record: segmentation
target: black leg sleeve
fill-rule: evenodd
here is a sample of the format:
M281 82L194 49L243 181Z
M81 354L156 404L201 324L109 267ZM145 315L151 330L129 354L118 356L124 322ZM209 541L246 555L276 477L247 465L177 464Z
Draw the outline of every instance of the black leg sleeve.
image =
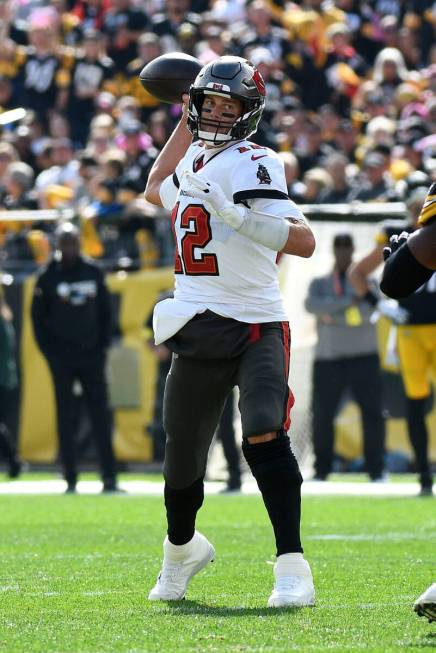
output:
M407 419L409 436L413 449L416 461L416 466L417 470L420 475L420 481L423 486L432 486L432 478L428 453L428 433L425 418L425 413L426 399L413 399L407 398Z
M191 540L195 531L195 522L197 513L203 504L204 496L204 484L203 477L202 477L186 488L180 489L175 489L170 487L166 481L165 485L164 492L168 526L168 537L171 543L178 545L183 545Z
M252 445L244 438L242 450L246 460L255 478L262 495L275 535L277 550L277 556L287 553L303 551L300 538L301 496L301 488L302 478L297 461L291 450L289 437L280 431L276 440Z

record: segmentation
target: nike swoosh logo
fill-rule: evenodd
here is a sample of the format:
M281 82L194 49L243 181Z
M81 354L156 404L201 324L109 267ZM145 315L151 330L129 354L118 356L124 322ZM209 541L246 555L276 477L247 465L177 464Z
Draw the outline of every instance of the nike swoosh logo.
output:
M255 156L257 155L252 155L251 158L252 161L255 161L262 158L268 156L266 155L261 155Z

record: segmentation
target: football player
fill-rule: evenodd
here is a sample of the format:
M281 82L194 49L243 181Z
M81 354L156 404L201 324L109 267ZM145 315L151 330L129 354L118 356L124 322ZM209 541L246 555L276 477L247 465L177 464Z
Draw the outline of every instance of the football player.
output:
M214 547L195 529L196 515L203 502L203 484L209 447L227 396L235 385L239 386L243 437L242 451L259 487L273 527L276 543L275 586L267 604L271 607L314 605L314 588L310 566L304 558L300 538L300 498L302 477L288 437L293 396L288 385L290 342L290 330L279 289L276 260L279 252L310 258L316 246L313 235L301 211L288 197L283 165L276 153L247 140L256 130L265 105L265 87L261 76L255 67L240 57L224 56L204 66L185 97L184 115L151 170L145 193L146 200L172 210L172 226L176 242L174 298L157 304L154 314L155 343L165 342L174 354L166 385L164 404L164 423L167 436L164 469L168 533L164 543L163 565L156 584L149 594L149 600L177 600L184 597L190 579L215 557Z
M382 279L380 285L383 292L394 299L402 298L414 292L430 279L436 269L436 183L433 183L429 190L418 219L418 229L411 235L405 232L397 236L392 236L388 247L384 249L385 263ZM414 610L420 616L426 617L430 623L436 620L436 583L434 583L418 597L414 604Z
M367 276L381 264L384 257L399 246L391 261L387 261L388 270L384 274L380 289L399 300L399 305L402 310L402 323L398 325L397 344L401 371L407 399L407 420L409 437L414 451L421 488L421 496L432 496L432 476L428 453L428 432L425 420L426 404L431 392L429 376L431 366L436 373L436 304L435 297L436 287L435 228L434 219L435 211L434 184L427 195L424 188L415 189L407 203L411 219L404 223L384 223L377 239L377 245L369 254L351 268L349 277L359 297L368 293ZM390 243L390 248L385 247Z
M402 232L400 236L394 235L390 238L389 246L384 249L384 256L386 261L380 286L382 291L387 295L395 299L406 297L419 288L431 278L436 268L436 181L429 190L418 219L418 229L411 235L407 232Z

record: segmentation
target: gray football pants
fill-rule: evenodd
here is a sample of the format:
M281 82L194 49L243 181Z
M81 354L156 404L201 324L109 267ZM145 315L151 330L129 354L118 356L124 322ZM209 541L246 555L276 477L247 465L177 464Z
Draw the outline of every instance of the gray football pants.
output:
M166 383L164 399L164 427L167 435L165 452L164 475L167 484L174 489L186 488L205 475L209 448L228 394L236 384L240 392L239 407L241 415L243 438L289 428L290 412L293 402L293 396L288 384L290 344L289 326L287 322L275 322L260 326L260 339L249 344L241 356L231 359L196 359L174 356Z

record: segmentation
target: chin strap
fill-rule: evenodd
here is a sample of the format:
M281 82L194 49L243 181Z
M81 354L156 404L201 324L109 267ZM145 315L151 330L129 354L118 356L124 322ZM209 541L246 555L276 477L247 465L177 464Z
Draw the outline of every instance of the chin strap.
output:
M206 181L187 171L183 175L185 193L196 199L201 200L209 211L217 216L236 231L253 241L275 251L281 251L286 244L289 234L289 224L284 218L269 214L253 211L245 207L236 205L228 201L218 184Z

